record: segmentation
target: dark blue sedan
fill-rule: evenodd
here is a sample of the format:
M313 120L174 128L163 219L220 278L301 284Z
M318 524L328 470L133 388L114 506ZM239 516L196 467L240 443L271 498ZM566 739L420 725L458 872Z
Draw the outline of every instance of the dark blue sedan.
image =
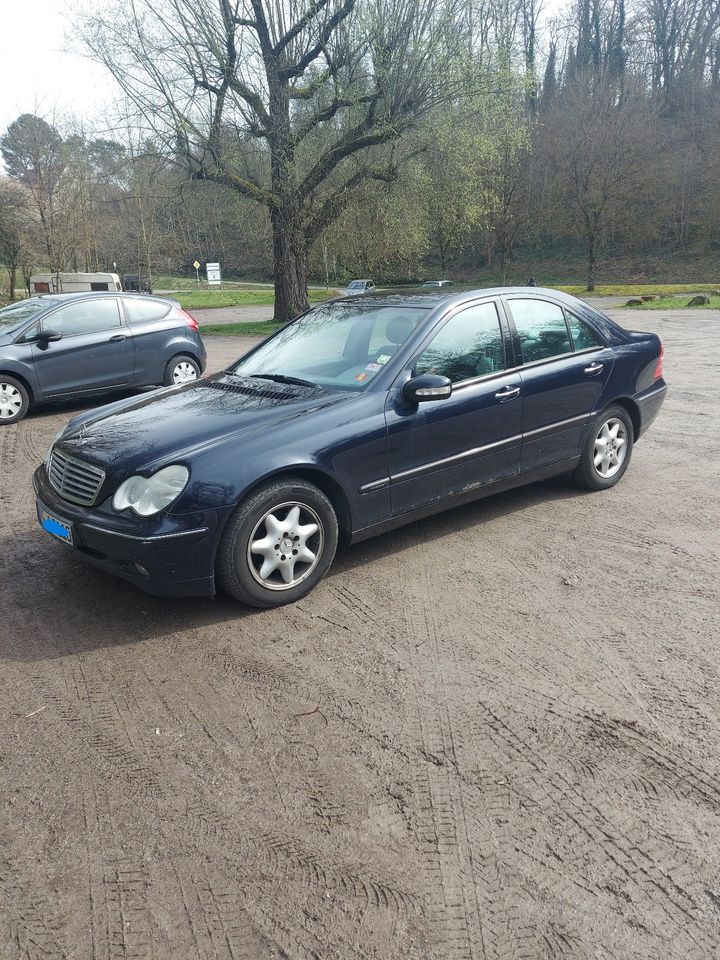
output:
M32 297L0 310L0 427L23 419L32 403L109 392L156 384L182 383L197 379L205 366L206 352L198 330L197 321L174 300L131 294L83 293Z
M127 399L74 418L57 438L34 476L39 521L46 530L89 561L154 593L166 595L213 595L218 585L245 604L269 608L297 600L317 585L332 563L339 537L351 543L473 499L556 474L570 473L585 488L602 491L616 484L629 466L633 446L657 415L665 396L662 345L655 334L628 332L581 301L551 290L518 288L449 294L444 291L382 293L337 300L317 307L270 337L222 373L139 398Z

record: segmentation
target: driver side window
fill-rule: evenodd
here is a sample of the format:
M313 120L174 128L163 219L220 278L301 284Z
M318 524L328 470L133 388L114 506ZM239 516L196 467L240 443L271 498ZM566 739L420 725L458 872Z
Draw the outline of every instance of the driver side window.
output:
M448 377L452 382L456 383L500 371L505 369L503 341L496 305L491 301L467 308L454 316L444 325L418 358L415 365L415 375L436 374Z
M120 325L120 321L117 298L100 298L76 301L62 307L43 319L43 329L59 332L65 337L81 334L93 333L115 328Z

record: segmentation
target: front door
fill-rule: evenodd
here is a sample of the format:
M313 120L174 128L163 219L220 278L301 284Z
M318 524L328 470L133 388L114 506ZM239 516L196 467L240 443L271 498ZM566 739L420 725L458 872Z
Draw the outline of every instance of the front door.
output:
M133 380L134 360L132 333L122 322L117 297L74 300L43 318L41 329L62 334L62 339L42 345L35 342L32 347L34 367L45 397L125 385Z
M588 420L598 407L613 366L613 353L602 341L598 333L583 321L568 312L559 304L537 297L518 296L507 298L511 322L515 329L520 354L523 403L522 431L524 436L521 464L522 472L547 465L573 459L580 454Z
M450 317L421 347L388 396L386 410L389 444L389 468L392 512L396 516L518 473L521 447L521 422L520 377L517 372L507 372L509 347L496 301L485 301L461 309ZM453 394L448 398L409 406L401 397L402 385L409 377L431 372L446 376L453 382Z

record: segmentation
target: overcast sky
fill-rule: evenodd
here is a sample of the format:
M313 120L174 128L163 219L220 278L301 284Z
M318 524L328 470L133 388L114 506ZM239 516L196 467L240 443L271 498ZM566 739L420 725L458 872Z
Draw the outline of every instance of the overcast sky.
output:
M61 117L76 117L88 122L90 127L98 132L113 125L112 104L117 89L105 68L68 50L72 47L72 23L69 0L4 0L0 34L0 134L22 112L35 112L49 119L54 113ZM544 0L545 11L556 10L561 6L562 0ZM77 0L85 6L102 5L103 0Z

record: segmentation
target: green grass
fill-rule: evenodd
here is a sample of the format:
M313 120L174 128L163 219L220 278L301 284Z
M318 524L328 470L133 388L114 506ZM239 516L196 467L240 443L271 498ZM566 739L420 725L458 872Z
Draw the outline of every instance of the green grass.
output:
M274 306L274 292L272 288L236 291L226 290L193 290L177 293L175 297L183 307L190 310L211 308L232 307ZM309 301L313 303L322 301L337 295L335 291L318 290L310 289L309 294Z
M690 296L686 295L684 296L668 296L655 300L646 302L640 305L630 307L630 309L641 310L684 309L716 309L720 310L720 296L711 296L709 305L689 307Z
M667 283L659 284L598 284L593 292L589 294L584 285L571 285L549 284L555 289L578 296L627 296L627 297L648 295L697 293L706 292L718 289L719 283L698 283L676 284Z
M255 336L266 336L276 331L281 328L282 324L277 324L272 321L265 322L243 322L235 323L202 325L200 331L203 336L208 335Z

